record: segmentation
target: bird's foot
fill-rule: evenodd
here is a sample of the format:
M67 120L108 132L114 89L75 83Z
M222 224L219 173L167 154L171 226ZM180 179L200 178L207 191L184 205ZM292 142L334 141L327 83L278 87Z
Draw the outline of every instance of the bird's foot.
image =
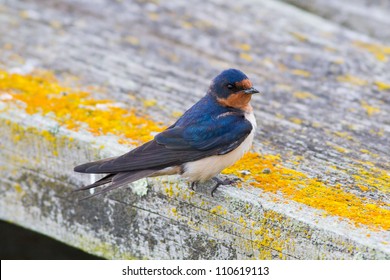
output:
M211 196L213 196L213 194L218 187L222 185L224 186L227 185L232 185L236 183L237 181L241 181L241 179L239 178L226 178L223 180L222 180L217 177L213 177L212 180L213 180L217 183L216 184L211 191Z
M197 182L193 181L195 182L191 182L190 187L191 190L194 191L195 191L195 187L197 186Z

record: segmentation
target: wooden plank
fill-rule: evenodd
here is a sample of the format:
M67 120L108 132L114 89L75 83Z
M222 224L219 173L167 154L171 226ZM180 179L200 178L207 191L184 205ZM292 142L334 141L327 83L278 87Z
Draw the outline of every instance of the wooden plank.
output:
M373 0L375 1L366 1L362 0L346 1L341 2L334 0L328 1L324 0L306 1L300 0L283 0L286 2L330 20L345 27L359 32L388 43L390 42L390 32L388 27L390 24L389 11L390 13L390 3L387 1Z
M0 67L7 73L20 73L21 82L31 82L28 73L39 68L52 70L64 85L81 86L90 91L94 99L109 99L136 110L138 115L149 114L153 120L168 124L203 95L211 78L224 68L233 67L243 69L263 94L253 100L259 127L254 150L263 156L238 167L250 170L249 176L260 183L244 183L242 188L228 187L218 190L215 198L210 197L206 186L193 193L176 177L139 181L132 194L127 187L104 197L78 203L69 193L71 189L89 182L90 178L72 173L73 165L85 161L119 154L129 149L128 145L118 144L119 136L111 131L95 136L82 130L76 131L56 119L56 113L32 115L8 100L10 93L2 90L1 122L2 136L0 217L51 236L69 244L108 258L205 259L290 258L315 259L390 258L388 223L389 210L389 146L390 126L388 121L390 80L388 47L369 37L349 31L337 25L282 3L246 1L236 4L232 1L212 1L199 5L178 1L148 2L64 1L9 1L1 3L0 24ZM48 86L58 83L47 77ZM87 89L87 85L97 86L97 90ZM68 112L75 121L79 117Z

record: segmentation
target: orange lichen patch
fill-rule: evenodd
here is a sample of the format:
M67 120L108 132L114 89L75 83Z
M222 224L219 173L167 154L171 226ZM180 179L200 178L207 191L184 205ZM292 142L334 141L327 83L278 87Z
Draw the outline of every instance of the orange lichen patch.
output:
M388 59L389 54L390 56L390 47L378 44L376 44L368 43L360 41L355 41L354 44L355 46L359 47L368 51L375 56L375 58L379 60L379 61L386 62Z
M27 75L13 74L0 70L0 92L5 93L12 97L2 101L15 104L25 109L26 113L48 115L54 118L60 125L73 130L78 130L82 127L96 135L114 134L129 141L130 144L138 144L153 139L153 133L161 131L163 127L156 123L146 116L140 116L133 110L129 110L119 107L114 101L93 99L89 92L82 91L61 85L52 73L46 72L39 72Z
M365 192L369 190L370 189L366 186L362 185L357 185L357 186L361 191Z
M342 189L340 185L328 185L314 178L309 177L303 173L283 166L279 156L269 155L260 155L256 153L249 153L233 166L224 170L224 173L233 174L249 181L252 186L260 188L267 192L280 193L287 198L314 208L322 210L329 215L333 215L348 219L355 225L365 225L373 229L377 229L390 230L390 205L383 202L373 200L359 197ZM390 187L390 179L383 174L383 179L382 184L388 188ZM360 180L366 183L371 183L369 178L375 178L375 174L367 174L367 178ZM248 171L243 175L242 169ZM380 182L373 182L376 184Z

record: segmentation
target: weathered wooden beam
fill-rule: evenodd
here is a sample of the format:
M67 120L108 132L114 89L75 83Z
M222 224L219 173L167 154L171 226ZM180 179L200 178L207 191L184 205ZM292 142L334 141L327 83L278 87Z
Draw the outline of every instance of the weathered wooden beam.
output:
M179 1L155 2L64 1L2 1L0 8L0 68L1 178L0 218L30 228L87 251L107 258L204 259L291 258L314 259L390 258L389 211L389 147L390 125L388 121L390 80L388 47L369 37L356 33L285 4L273 1L255 2L212 1L199 5ZM243 69L263 94L253 100L259 127L253 154L230 171L248 181L241 187L222 187L211 198L207 185L191 192L184 182L173 176L146 180L103 197L80 202L70 190L89 182L90 178L73 173L73 166L79 163L125 152L134 144L149 137L160 121L167 125L203 95L211 78L227 66ZM111 106L135 110L134 116L149 115L153 121L137 125L138 119L121 124L105 113ZM51 111L41 96L52 95L71 108L66 115L57 106ZM53 71L60 81L43 74L28 74L39 67ZM86 97L74 88L81 86L92 94ZM110 106L98 103L99 98L113 100ZM75 95L70 95L58 84L66 84ZM84 118L88 111L94 117ZM106 116L106 123L98 117Z
M19 111L8 111L9 118L3 113L1 123L3 133L2 144L2 162L7 162L2 179L1 218L27 227L92 253L108 258L198 259L235 259L262 258L303 259L330 258L387 258L388 254L379 244L388 237L388 233L372 231L362 228L357 229L335 217L324 217L322 212L286 199L281 196L246 187L238 189L233 187L222 188L213 199L205 187L194 192L189 190L187 185L176 177L139 181L131 187L114 192L105 197L79 202L76 195L71 195L70 191L79 185L87 183L89 178L74 175L71 170L74 163L101 156L106 156L123 152L125 148L109 137L93 137L61 129L53 136L45 134L55 126L39 116L30 117ZM368 233L372 238L365 238ZM103 143L107 148L101 149Z

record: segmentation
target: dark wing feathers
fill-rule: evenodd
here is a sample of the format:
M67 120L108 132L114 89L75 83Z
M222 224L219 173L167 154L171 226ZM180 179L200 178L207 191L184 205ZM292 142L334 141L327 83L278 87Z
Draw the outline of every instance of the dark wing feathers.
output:
M174 127L163 132L157 135L155 139L158 143L163 145L167 148L173 146L171 149L180 150L185 150L208 151L213 150L217 154L222 151L231 144L238 141L241 143L252 130L252 126L250 122L246 120L243 114L232 114L221 118L217 121L210 119L184 127Z
M166 167L178 165L213 155L226 154L239 146L245 139L252 130L252 126L250 122L245 119L242 113L225 115L216 121L210 118L199 123L195 123L184 127L178 126L171 127L156 136L155 139L121 156L115 158L88 163L75 167L75 171L85 173L114 173L145 170L160 170Z

